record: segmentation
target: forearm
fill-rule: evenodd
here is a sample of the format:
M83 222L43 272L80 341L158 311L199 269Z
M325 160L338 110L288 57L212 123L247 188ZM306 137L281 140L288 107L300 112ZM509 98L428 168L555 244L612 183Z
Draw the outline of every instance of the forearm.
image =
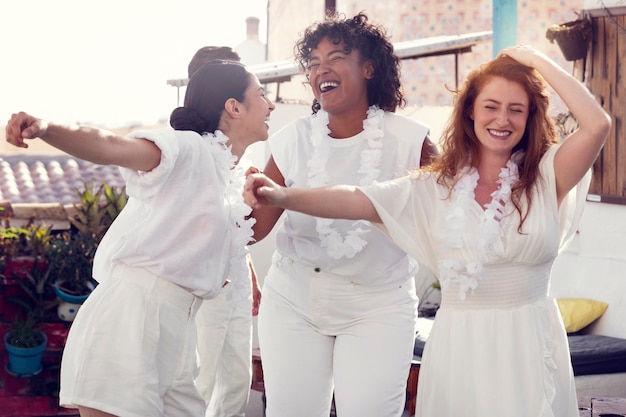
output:
M255 239L254 243L261 241L270 233L283 212L283 208L272 206L264 206L253 209L250 217L254 217L256 221L253 227L253 238Z
M78 158L102 165L116 165L137 170L150 171L160 163L160 151L153 143L143 139L128 139L107 130L81 126L67 126L53 123L49 123L47 128L40 138L52 146Z
M90 127L74 126L69 126L52 123L49 123L45 132L40 138L47 143L56 148L79 158L100 164L112 164L114 163L109 156L109 147L116 135L114 133L104 130Z
M300 212L317 217L340 219L358 220L362 219L380 223L380 219L369 199L360 191L355 186L339 185L326 187L309 189L289 188L285 188L285 198L279 205L286 209Z

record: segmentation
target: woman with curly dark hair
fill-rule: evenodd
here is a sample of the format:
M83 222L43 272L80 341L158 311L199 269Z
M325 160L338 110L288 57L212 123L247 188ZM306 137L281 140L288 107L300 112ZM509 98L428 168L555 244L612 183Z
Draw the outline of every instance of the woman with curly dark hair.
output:
M399 416L403 413L407 377L413 355L417 300L413 278L418 269L417 263L380 231L367 222L333 221L286 211L278 231L273 262L264 283L264 294L259 313L259 341L262 354L268 417L328 417L334 392L337 413L342 416L379 417ZM308 187L344 183L363 185L392 178L430 159L432 148L428 139L429 127L392 112L405 104L400 81L400 62L382 28L368 22L367 16L361 13L349 19L336 14L307 28L296 47L296 55L315 97L312 115L295 120L269 139L272 155L264 171L277 183L291 187ZM255 209L255 238L259 240L266 236L284 211L274 206Z

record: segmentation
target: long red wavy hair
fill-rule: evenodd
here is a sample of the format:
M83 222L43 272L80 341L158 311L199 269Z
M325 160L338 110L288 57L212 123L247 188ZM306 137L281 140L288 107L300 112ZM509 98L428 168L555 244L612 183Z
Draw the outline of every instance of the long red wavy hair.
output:
M552 118L548 113L550 103L547 84L541 75L534 69L521 64L508 56L501 56L484 64L469 74L462 88L455 92L455 104L450 118L444 130L440 141L441 155L426 170L438 173L438 183L446 185L451 191L458 179L457 175L465 166L479 167L481 147L474 130L474 122L470 116L477 96L484 86L494 77L501 77L519 84L527 93L529 100L529 111L526 128L522 139L512 151L522 150L526 153L518 164L520 180L513 186L512 201L521 217L519 231L531 206L531 191L539 176L539 163L542 157L551 146L558 143L557 132ZM527 207L523 212L519 201L524 193L527 198Z

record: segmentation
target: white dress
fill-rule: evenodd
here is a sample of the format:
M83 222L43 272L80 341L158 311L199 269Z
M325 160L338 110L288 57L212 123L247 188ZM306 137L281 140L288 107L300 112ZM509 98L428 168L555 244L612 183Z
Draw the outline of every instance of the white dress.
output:
M507 214L500 221L493 239L485 245L485 212L473 198L473 191L465 205L454 205L447 197L448 189L437 184L434 175L419 174L362 188L375 206L383 222L382 228L410 255L446 279L441 305L425 348L418 387L416 417L477 417L488 416L511 417L578 417L577 402L566 334L556 303L548 294L551 268L556 257L573 235L583 207L590 176L586 177L557 208L553 161L556 147L552 147L540 162L540 177L533 193L532 208L523 226L522 234L518 233L519 216L509 201L504 209ZM455 238L454 228L460 231Z

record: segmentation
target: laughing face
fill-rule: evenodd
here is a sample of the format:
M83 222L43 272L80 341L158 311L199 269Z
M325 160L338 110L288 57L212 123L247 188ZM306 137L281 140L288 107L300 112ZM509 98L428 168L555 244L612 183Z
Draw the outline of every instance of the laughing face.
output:
M324 38L311 53L308 76L313 93L323 109L331 114L363 107L367 107L367 80L372 77L373 70L370 61L362 62L361 56L358 50L346 51L344 41L334 44L329 38Z
M471 117L474 121L474 131L482 146L482 152L492 152L508 157L513 149L521 140L525 131L529 110L529 96L520 84L497 76L492 78L483 86L474 103Z

